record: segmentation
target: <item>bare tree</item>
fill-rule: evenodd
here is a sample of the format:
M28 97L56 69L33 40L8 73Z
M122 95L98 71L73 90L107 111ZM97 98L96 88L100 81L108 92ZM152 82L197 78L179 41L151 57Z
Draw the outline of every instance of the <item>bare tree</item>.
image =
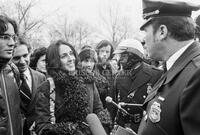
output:
M59 19L57 23L52 26L50 32L49 32L51 40L55 40L59 38L59 39L63 39L68 42L75 46L76 49L80 49L83 45L88 44L89 44L93 41L91 41L91 37L94 32L93 28L86 22L81 19L76 19L78 20L73 21L69 18L65 16L64 18L61 17L59 17L63 19Z
M38 31L39 32L44 23L44 19L48 16L41 16L33 17L32 12L33 11L35 6L39 3L39 0L29 0L25 1L17 0L13 1L9 0L5 2L3 2L1 3L0 10L2 14L5 14L9 16L10 17L15 19L19 27L20 36L28 40L28 42L33 43L38 42L38 46L39 45L39 41L41 41L44 39L38 39L42 37L37 37L33 35L36 35ZM34 48L37 46L33 45Z
M103 7L103 11L101 8L100 11L100 24L102 24L102 30L100 34L102 34L105 38L113 43L114 47L118 45L121 40L128 38L131 36L133 29L131 23L130 18L127 17L121 14L121 12L119 4L115 1L111 1L111 3L106 3L105 7L104 5Z
M17 12L17 21L21 31L21 35L24 36L25 36L31 31L34 29L39 29L43 24L43 22L44 18L39 18L41 19L32 18L31 13L30 15L31 10L38 2L38 0L32 0L30 1L26 4L25 4L20 1L16 2L15 5Z

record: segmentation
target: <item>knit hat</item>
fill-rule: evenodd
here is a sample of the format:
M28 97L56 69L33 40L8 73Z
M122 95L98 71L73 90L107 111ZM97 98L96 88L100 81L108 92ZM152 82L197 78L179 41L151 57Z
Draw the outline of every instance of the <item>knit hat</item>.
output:
M89 58L93 59L96 64L97 60L97 55L95 50L90 48L85 48L87 49L84 49L80 52L78 56L79 56L80 61L83 61Z

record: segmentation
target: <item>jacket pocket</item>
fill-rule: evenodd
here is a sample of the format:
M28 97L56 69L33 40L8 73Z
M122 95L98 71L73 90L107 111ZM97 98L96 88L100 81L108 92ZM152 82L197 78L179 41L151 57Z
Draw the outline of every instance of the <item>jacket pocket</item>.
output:
M8 117L6 116L7 117L0 116L0 135L3 134L1 135L6 135L8 126Z

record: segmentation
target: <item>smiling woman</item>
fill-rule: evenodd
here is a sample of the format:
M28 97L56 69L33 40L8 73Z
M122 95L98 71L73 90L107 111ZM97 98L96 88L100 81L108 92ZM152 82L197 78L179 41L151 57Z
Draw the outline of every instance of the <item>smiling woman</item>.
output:
M37 116L36 125L36 130L39 135L46 135L55 134L53 135L68 134L70 135L75 134L86 135L90 135L90 131L88 127L84 124L86 116L90 113L96 113L102 122L109 121L109 115L103 108L94 80L93 76L77 67L78 59L77 54L75 50L72 45L66 42L59 40L49 46L47 50L46 57L46 63L48 75L50 76L48 80L39 87L39 92L36 101L36 112ZM54 87L53 92L50 92L51 85L52 83ZM52 99L52 94L55 94L54 99ZM52 104L54 109L50 110ZM54 121L51 116L52 116L56 119ZM49 80L52 80L51 84ZM49 100L51 98L53 102Z

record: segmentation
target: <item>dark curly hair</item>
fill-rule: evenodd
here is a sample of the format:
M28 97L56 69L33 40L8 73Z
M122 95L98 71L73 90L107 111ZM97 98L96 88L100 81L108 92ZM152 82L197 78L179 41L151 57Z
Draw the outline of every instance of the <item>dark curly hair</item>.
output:
M55 42L51 43L49 47L47 48L46 59L46 65L47 73L50 75L52 75L53 72L58 72L56 71L61 69L61 63L59 53L59 49L60 45L65 45L69 47L72 51L75 57L75 65L77 69L78 60L79 62L78 56L76 51L72 45L62 40L58 40Z
M46 55L47 49L46 47L41 47L36 49L35 49L32 55L31 54L30 67L35 70L36 70L37 65L38 61L40 58L41 57L45 55Z
M0 34L4 34L6 32L8 28L8 23L9 23L13 26L15 34L18 35L18 27L16 21L11 19L12 18L10 18L6 16L0 15Z
M97 58L97 54L96 54L95 50L89 48L85 48L87 49L84 49L80 52L78 56L79 56L79 59L81 62L90 58L94 60L95 64L96 63L98 62Z
M109 59L111 59L113 55L114 49L112 43L107 40L103 40L101 41L97 44L96 49L95 49L98 55L99 55L99 50L103 47L105 47L110 46L111 48L110 56Z

